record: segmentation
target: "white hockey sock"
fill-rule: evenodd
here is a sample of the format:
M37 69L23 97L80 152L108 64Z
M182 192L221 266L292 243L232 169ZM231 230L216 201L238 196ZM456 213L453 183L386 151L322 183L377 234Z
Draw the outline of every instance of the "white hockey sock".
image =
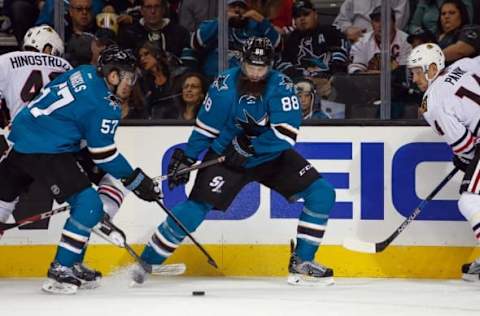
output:
M112 219L115 216L123 202L124 198L129 192L123 185L120 181L114 178L110 175L106 174L99 183L98 192L103 204L104 210Z
M479 195L467 192L463 192L458 202L459 209L463 216L467 219L471 226L475 237L478 242L480 242L480 197Z
M5 223L6 223L10 216L13 212L18 201L18 198L15 199L15 200L11 202L7 202L0 200L0 222Z

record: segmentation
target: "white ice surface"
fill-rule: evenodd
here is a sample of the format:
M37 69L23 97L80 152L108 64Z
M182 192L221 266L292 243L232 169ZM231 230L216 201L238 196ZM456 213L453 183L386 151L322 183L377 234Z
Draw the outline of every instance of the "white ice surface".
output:
M403 315L425 315L429 316L442 315L456 316L461 315L480 315L480 285L454 280L357 279L336 279L336 285L323 287L296 287L286 284L285 278L232 278L152 277L140 288L129 288L126 273L104 278L102 287L92 290L83 290L72 296L49 295L40 291L42 279L0 279L0 316L7 316L78 316L89 316L98 315L107 316L130 315L169 316L190 315L194 316L267 315L286 315L290 316L317 315L321 316L334 315ZM206 291L206 296L192 296L192 291Z

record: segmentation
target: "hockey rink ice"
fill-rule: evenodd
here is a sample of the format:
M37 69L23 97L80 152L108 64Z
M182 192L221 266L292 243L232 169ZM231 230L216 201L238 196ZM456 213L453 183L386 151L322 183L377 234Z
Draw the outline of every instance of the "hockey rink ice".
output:
M467 283L460 280L365 279L336 278L336 285L323 287L295 287L287 284L285 278L238 278L166 277L156 276L151 278L141 288L130 288L126 272L119 275L103 278L101 287L93 290L83 290L72 296L45 294L40 289L43 279L0 279L0 316L22 316L26 315L43 316L91 316L96 315L109 316L134 315L165 316L190 315L194 316L211 315L225 316L236 315L248 316L253 315L369 315L426 315L430 316L443 315L455 316L462 315L480 315L480 284ZM192 291L206 291L205 296L192 296Z

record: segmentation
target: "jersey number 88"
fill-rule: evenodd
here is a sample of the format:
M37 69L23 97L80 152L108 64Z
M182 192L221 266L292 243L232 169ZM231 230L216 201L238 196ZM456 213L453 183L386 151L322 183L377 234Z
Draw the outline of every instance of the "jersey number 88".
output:
M300 104L298 99L297 96L293 96L289 97L283 97L281 100L283 111L286 111L297 110L300 108Z

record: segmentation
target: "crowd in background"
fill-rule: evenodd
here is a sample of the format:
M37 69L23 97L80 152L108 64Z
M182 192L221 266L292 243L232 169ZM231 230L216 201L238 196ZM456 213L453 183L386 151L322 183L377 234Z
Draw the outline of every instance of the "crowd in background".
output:
M139 79L129 100L125 100L123 115L125 119L194 119L210 83L218 72L218 0L65 0L65 28L66 58L75 66L88 63L95 64L100 51L111 43L117 43L123 47L133 49L138 59ZM242 45L250 35L268 37L276 49L274 68L288 75L296 82L306 119L323 119L340 117L334 108L342 102L349 103L343 90L352 92L356 85L361 84L360 91L374 92L368 99L356 98L369 107L379 99L381 24L381 0L344 0L333 23L323 21L321 9L317 9L319 0L227 0L228 31L228 66L240 65ZM480 52L480 0L390 0L392 9L390 34L392 82L392 118L410 118L416 116L405 110L411 104L415 109L422 95L410 83L405 64L412 47L427 42L437 42L443 50L448 64L461 58L477 56ZM29 26L45 24L54 25L54 0L5 0L3 10L11 22L11 32L20 44ZM373 108L371 118L378 117L378 106ZM347 109L347 117L354 117L352 109ZM367 89L370 81L375 85L373 89ZM341 83L353 84L342 89ZM354 80L360 75L366 80Z

